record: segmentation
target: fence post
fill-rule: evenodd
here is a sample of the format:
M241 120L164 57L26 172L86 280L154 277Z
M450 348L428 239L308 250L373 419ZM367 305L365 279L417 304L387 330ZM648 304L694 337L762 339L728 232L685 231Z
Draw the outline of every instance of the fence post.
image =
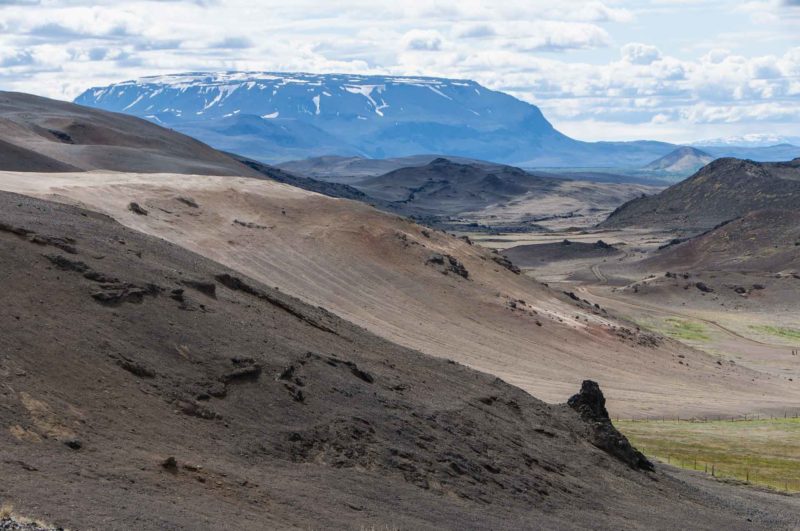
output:
M712 463L712 471L711 473L712 477L715 477L715 464Z

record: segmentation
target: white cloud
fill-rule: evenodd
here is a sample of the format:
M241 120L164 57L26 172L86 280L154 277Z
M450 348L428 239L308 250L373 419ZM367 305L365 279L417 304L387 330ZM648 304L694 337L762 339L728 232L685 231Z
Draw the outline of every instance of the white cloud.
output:
M516 38L507 40L507 45L521 51L560 51L603 47L609 44L610 38L607 32L598 26L591 24L568 22L542 21L530 24L524 36L520 36Z
M507 0L499 4L480 0L406 0L402 2L294 0L290 2L234 0L46 0L40 1L0 0L0 87L69 99L88 87L148 75L185 71L233 69L428 75L469 78L537 104L558 127L583 138L600 138L612 131L632 138L651 136L675 140L729 135L733 132L700 131L704 127L781 129L800 119L797 101L800 91L800 11L791 0L755 0L742 3L733 11L725 0L699 2L676 0L576 0L558 3L542 0Z
M436 51L440 50L444 39L438 31L414 29L408 32L403 36L404 47L409 50L424 51Z
M661 59L662 55L659 49L655 46L639 43L628 43L621 48L621 55L624 61L634 64L645 65L653 63L657 60Z

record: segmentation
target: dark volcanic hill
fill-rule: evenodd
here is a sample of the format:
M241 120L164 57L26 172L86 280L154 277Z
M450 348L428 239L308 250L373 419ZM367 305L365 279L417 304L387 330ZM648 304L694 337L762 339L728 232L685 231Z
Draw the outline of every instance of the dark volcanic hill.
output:
M457 163L445 158L438 158L425 165L402 168L355 184L357 188L371 196L403 207L404 213L416 215L453 215L483 208L491 204L507 201L527 193L543 193L556 189L561 181L557 179L538 177L512 166L487 166L473 163L467 164Z
M702 232L722 223L761 209L796 209L800 202L800 159L783 163L764 163L728 158L714 161L686 180L656 195L635 199L623 205L610 215L600 226L608 228L639 227L653 227L691 232Z
M0 170L21 171L57 172L100 169L116 171L151 173L188 173L199 174L257 176L255 172L227 156L192 138L132 116L108 112L26 94L7 92L0 92Z
M729 505L721 496L683 483L660 471L647 473L629 465L643 464L634 453L610 442L603 404L590 385L573 407L548 405L496 378L389 343L318 308L312 307L165 241L126 229L103 215L3 192L0 196L0 413L3 458L0 462L0 499L13 503L17 512L77 529L259 529L324 527L334 529L398 527L420 529L509 528L594 529L671 528L717 529L790 528L798 523L787 506L767 508L756 500ZM176 201L175 208L196 208Z
M666 247L654 256L642 262L644 266L679 271L686 270L721 271L757 271L767 273L800 272L800 211L794 210L763 210L750 213L687 241Z
M373 177L377 177L393 171L409 167L424 166L439 158L445 158L440 155L428 154L394 158L374 159L359 157L325 156L285 162L276 165L276 167L295 173L322 180L352 184ZM447 156L446 158L454 163L465 164L473 164L481 166L500 167L504 165L479 160L460 157Z

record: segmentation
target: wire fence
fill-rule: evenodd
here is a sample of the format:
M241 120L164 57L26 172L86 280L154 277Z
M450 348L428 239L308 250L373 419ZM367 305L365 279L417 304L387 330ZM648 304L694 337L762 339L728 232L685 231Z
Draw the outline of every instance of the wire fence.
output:
M735 416L715 415L699 417L695 416L692 417L668 416L637 418L614 417L614 422L629 422L633 423L638 422L692 422L696 423L711 422L738 422L767 420L796 419L800 418L800 410L794 411L784 411L782 415L770 414L772 415L759 414L761 413L747 415Z
M722 480L764 487L777 491L789 493L800 493L800 456L777 455L778 462L770 463L776 456L750 455L738 453L740 449L727 455L719 455L718 440L709 447L682 444L676 441L671 442L665 431L655 447L648 448L649 444L643 443L641 450L654 460L684 469L697 471ZM680 423L689 426L699 424L753 423L757 429L763 429L766 421L779 421L776 425L784 425L781 421L788 420L790 425L794 425L800 415L800 411L787 411L780 414L765 415L760 413L737 416L723 416L719 415L687 418L664 416L656 418L616 418L617 423L645 424L656 425L663 423ZM648 428L643 427L645 431L639 433L648 433ZM654 432L647 437L658 436Z
M650 457L666 464L689 470L700 471L718 479L729 480L749 485L754 485L788 493L800 493L800 477L776 477L775 470L757 467L751 467L744 464L721 464L681 455L669 455L665 456L651 455Z

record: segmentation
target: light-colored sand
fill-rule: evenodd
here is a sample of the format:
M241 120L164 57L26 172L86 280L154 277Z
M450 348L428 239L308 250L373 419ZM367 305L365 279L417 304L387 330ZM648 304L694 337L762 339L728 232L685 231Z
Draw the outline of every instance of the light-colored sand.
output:
M619 339L612 328L616 323L570 304L530 278L513 274L495 263L487 250L435 231L427 238L417 225L352 201L333 199L268 181L241 178L153 174L113 174L96 172L72 174L37 174L0 172L0 189L83 205L112 216L124 225L178 244L331 311L386 338L435 356L452 359L498 376L552 403L566 400L586 377L598 380L606 392L612 414L630 416L783 411L787 405L800 403L800 389L784 381L737 366L720 367L712 357L670 341L655 349ZM443 274L424 262L435 252L456 256L470 272L470 280ZM147 216L136 215L127 208L133 200L149 211ZM524 300L523 311L509 309L510 300ZM195 209L176 200L188 196L200 205Z

